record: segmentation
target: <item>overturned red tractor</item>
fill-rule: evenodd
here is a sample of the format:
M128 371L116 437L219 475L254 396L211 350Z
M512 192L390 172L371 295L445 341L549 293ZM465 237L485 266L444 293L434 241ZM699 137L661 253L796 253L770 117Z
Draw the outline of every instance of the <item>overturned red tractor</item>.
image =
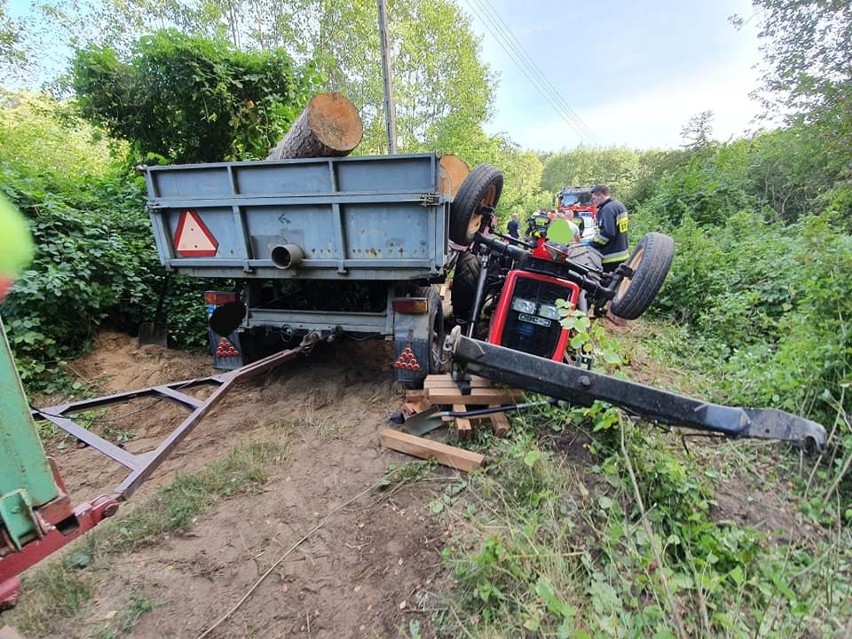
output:
M494 232L494 211L502 191L503 173L495 167L481 164L468 175L451 207L450 240L467 248L457 255L451 293L456 325L443 348L455 365L454 376L460 383L471 373L574 404L587 406L598 400L610 402L654 422L683 426L736 438L753 437L788 441L807 448L823 448L827 436L822 424L772 408L746 408L718 405L592 371L593 360L568 348L569 332L561 325L561 301L599 317L609 312L626 319L637 319L650 306L668 274L674 254L674 240L661 233L648 233L637 243L628 260L610 274L603 271L597 250L572 242L565 220L555 220L548 228L546 241L533 244Z
M479 165L462 186L454 203L453 225L450 230L452 242L469 247L457 259L451 293L455 319L468 337L484 337L488 342L557 361L574 358L566 351L569 333L561 324L558 300L565 300L569 306L599 316L610 312L625 319L637 319L649 307L666 278L674 253L674 241L662 233L649 233L639 241L628 260L611 273L602 271L600 254L592 248L572 241L572 235L565 220L557 219L548 227L547 236L532 243L494 232L494 211L502 191L503 175L495 166Z

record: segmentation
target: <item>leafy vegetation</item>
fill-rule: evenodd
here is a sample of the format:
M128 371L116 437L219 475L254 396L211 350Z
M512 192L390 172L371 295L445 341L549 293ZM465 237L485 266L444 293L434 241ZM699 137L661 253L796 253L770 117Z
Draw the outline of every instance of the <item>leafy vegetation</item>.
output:
M173 29L143 37L135 44L128 60L121 60L115 49L94 47L78 51L73 62L74 87L83 116L105 127L116 138L130 141L136 148L140 157L159 156L177 163L207 162L240 159L262 159L286 132L317 86L317 77L311 66L299 71L283 51L247 53L234 49L227 41L186 36Z
M852 462L852 423L837 405L838 426L831 439L843 459L783 455L781 444L690 444L681 451L671 433L651 432L649 426L626 419L618 410L599 402L588 408L560 409L514 418L509 441L481 435L479 443L497 461L459 486L449 486L429 507L453 535L442 556L455 577L455 587L438 609L437 618L445 636L661 637L732 637L843 636L850 613L851 513L842 484ZM563 322L576 331L576 347L594 353L617 375L627 371L599 326L590 326L580 314L568 313ZM628 361L639 351L657 346L653 331L641 331L635 343L622 343L618 351Z
M811 536L737 524L715 495L727 484L751 492L746 486L759 481L763 490L784 490L779 478L793 466L766 452L746 447L748 459L734 467L718 463L732 452L703 447L688 456L672 447L671 437L646 433L613 410L597 406L541 420L514 422L512 440L493 444L498 462L487 473L472 475L462 496L442 500L441 517L455 534L443 555L457 582L440 617L447 635L477 637L516 636L601 637L778 636L841 636L849 613L850 529L830 527ZM760 515L796 521L811 519L807 512L813 500L782 493L778 506L765 506ZM589 425L591 433L576 432L576 423ZM556 451L570 451L570 459Z
M86 124L66 107L46 98L24 94L6 97L0 113L0 190L26 215L37 244L36 257L19 278L2 307L3 318L22 379L29 388L51 393L71 388L74 383L62 368L62 363L86 350L102 325L133 333L143 319L152 319L164 273L157 258L144 201L143 181L110 159L110 149L103 132ZM177 346L190 347L204 344L205 319L201 293L208 282L174 277L166 304L172 342ZM123 147L116 143L118 153Z

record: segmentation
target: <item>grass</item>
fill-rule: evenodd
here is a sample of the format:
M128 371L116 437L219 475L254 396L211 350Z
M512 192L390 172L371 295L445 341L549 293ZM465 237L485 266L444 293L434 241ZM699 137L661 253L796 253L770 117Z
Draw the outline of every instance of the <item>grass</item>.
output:
M103 626L92 635L93 639L118 639L127 635L132 629L141 616L150 612L158 607L158 603L150 599L144 590L134 589L131 593L125 608L121 614L115 616L116 621L111 624Z
M843 626L852 616L852 537L848 528L837 523L805 537L788 530L781 540L755 529L714 520L714 481L667 440L625 421L616 429L625 435L624 447L599 436L593 445L595 462L581 468L565 462L558 454L542 449L530 431L517 433L514 440L497 444L502 461L486 473L471 476L464 498L441 508L439 514L456 533L443 554L447 566L454 573L456 585L439 620L448 635L480 638L514 636L571 637L841 637L848 630Z
M443 635L482 639L494 637L849 637L852 608L852 511L849 504L852 429L841 398L826 452L811 457L777 442L715 442L692 440L687 448L671 433L625 419L618 411L602 404L570 410L555 408L533 415L513 416L512 438L504 441L487 438L474 442L496 460L485 472L471 474L462 494L443 495L429 506L453 534L444 551L444 560L456 581L436 619ZM677 328L663 328L648 339L634 336L629 349L641 348L639 360L647 362L659 345L679 340ZM720 507L715 496L722 487L737 511L767 514L756 528L735 523ZM562 433L580 430L588 440L585 455L566 456L559 444ZM674 388L694 389L690 394L699 395L709 382L698 374L683 380L664 370ZM670 354L666 364L671 371L688 370L701 362L683 364ZM661 373L652 368L644 371L657 378ZM784 530L772 530L779 521Z
M223 458L194 473L178 474L171 483L160 488L126 515L121 515L97 528L66 551L58 561L43 566L22 578L23 597L18 606L3 616L27 638L63 634L60 629L71 620L78 618L90 606L100 577L111 570L121 555L157 541L161 536L188 528L221 500L256 490L267 481L271 467L281 464L286 457L286 446L277 442L251 444L233 449ZM109 625L98 630L95 636L104 639L127 635L141 616L157 605L142 591L134 591L123 609Z

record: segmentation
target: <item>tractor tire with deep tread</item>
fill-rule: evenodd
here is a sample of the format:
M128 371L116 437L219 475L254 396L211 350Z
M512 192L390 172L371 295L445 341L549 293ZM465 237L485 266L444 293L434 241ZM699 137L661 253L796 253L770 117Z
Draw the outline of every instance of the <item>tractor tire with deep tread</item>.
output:
M451 285L451 303L453 311L453 316L457 324L471 322L471 314L481 269L480 256L468 251L459 254L456 262L454 274Z
M482 214L480 210L481 206L496 207L502 192L504 177L502 170L492 165L486 164L480 164L474 168L462 183L451 206L449 226L449 238L452 242L464 246L470 245L482 222Z
M622 278L615 283L616 293L611 302L610 310L614 315L630 321L641 316L654 300L666 277L670 268L675 250L674 240L665 234L653 232L645 235L636 246L625 264L634 270L633 278Z
M441 298L437 290L431 286L418 288L414 296L427 298L430 330L429 343L429 361L428 374L439 374L443 372L443 365L442 360L444 337L445 337L443 307Z

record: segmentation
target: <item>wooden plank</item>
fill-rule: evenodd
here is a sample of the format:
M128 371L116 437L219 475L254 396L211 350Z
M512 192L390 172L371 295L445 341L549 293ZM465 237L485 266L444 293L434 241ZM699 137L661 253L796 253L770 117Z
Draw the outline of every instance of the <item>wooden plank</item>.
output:
M468 472L474 469L482 467L484 463L484 456L476 453L387 428L380 432L380 441L385 447L423 459L435 458L438 463L460 470Z
M507 435L509 428L509 421L507 415L504 413L495 413L490 416L490 420L494 429L495 435L502 437Z
M441 374L431 374L426 377L424 381L426 383L440 383L442 382L456 384L458 380L454 379L453 375L449 373L445 373ZM483 376L477 375L468 375L467 380L474 383L493 384L493 380Z
M448 388L458 388L458 382L452 378L448 373L444 375L429 375L424 381L424 390L429 390L435 388L447 389ZM486 378L473 375L469 381L471 388L490 388L494 387L493 381Z
M455 420L456 428L459 439L466 439L472 435L473 431L470 418L457 417ZM452 406L454 412L466 412L466 407L462 404L456 404Z
M434 405L448 404L484 405L501 404L513 404L523 396L523 391L518 389L484 388L486 389L478 389L470 395L463 395L456 389L430 389L427 396Z

